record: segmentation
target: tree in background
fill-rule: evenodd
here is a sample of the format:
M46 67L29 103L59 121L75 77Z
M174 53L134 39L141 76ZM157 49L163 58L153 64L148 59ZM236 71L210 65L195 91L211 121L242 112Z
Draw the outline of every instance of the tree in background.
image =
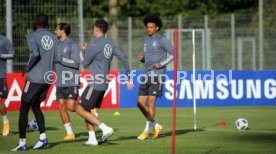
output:
M162 16L173 16L181 14L184 15L201 15L208 14L213 15L221 13L231 13L238 12L249 13L256 12L258 8L258 0L157 0L159 1L153 0L118 0L118 16L144 16L148 14L156 14ZM84 0L84 11L85 17L104 17L109 16L109 7L108 1L94 0Z

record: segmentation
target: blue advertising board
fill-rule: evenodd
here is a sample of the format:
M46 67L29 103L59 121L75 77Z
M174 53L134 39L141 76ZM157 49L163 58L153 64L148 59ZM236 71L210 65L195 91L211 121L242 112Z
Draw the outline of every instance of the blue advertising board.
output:
M194 94L193 88L195 82L195 94L197 106L272 106L276 105L276 70L254 71L248 70L240 71L224 70L222 71L214 70L208 71L196 71L196 81L193 83L192 76L192 71L178 71L177 74L178 77L177 82L177 107L193 107L193 98ZM129 91L125 85L120 83L120 108L132 108L137 107L137 100L139 87L139 83L143 75L143 71L135 71L131 73L134 74L133 80L135 86L133 90ZM173 90L174 86L173 75L173 71L167 71L166 76L166 81L163 86L163 96L157 99L156 106L159 107L171 107L173 103ZM119 74L125 74L122 70Z

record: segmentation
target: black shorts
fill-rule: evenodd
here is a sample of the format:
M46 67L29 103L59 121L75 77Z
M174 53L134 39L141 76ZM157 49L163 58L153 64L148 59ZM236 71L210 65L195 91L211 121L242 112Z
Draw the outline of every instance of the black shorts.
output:
M57 101L59 99L74 99L76 100L78 96L78 93L79 87L75 86L73 88L73 86L71 87L56 87L56 97Z
M164 79L160 77L152 77L154 78L148 77L143 77L141 81L141 83L139 89L138 96L153 96L160 97L162 96L162 92L163 88Z
M44 101L47 95L47 93L51 85L49 84L36 83L32 83L26 80L26 82L22 93L21 100L28 103L33 103L37 101L41 101L40 102Z
M89 86L87 86L83 93L82 93L79 105L80 105L86 110L90 112L90 110L96 107L96 108L100 108L102 103L103 98L105 93L105 91L100 91L96 90Z
M0 98L7 98L8 94L8 89L6 81L6 78L0 78Z

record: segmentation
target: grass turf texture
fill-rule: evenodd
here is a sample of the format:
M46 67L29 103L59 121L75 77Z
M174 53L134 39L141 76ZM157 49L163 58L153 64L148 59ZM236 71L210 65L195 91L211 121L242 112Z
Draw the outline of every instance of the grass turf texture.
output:
M276 125L275 121L276 113L276 107L210 107L206 108L198 108L197 113L197 121L198 131L193 130L193 108L177 108L176 153L196 153L200 154L205 153L218 153L231 154L246 153L250 154L257 153L276 153ZM88 138L88 134L84 124L84 120L74 113L70 113L72 121L73 130L76 135L76 139L71 141L63 141L63 137L67 134L61 122L58 111L44 111L46 125L47 137L50 144L48 148L43 150L37 151L30 149L35 145L38 140L39 135L38 131L27 133L27 142L28 150L26 153L52 154L56 153L77 154L91 153L120 154L124 153L128 154L132 153L143 154L164 154L171 153L171 131L172 109L162 108L157 108L156 120L162 124L164 128L159 139L155 140L150 138L146 140L142 141L136 139L138 135L142 132L145 126L145 120L137 109L121 109L117 110L105 109L99 111L100 118L107 124L115 129L115 135L110 138L107 142L95 147L89 146L85 146L84 143ZM13 153L9 151L18 143L18 112L9 112L8 114L11 124L11 131L9 136L4 138L1 133L0 142L0 153ZM243 117L247 119L249 123L249 130L243 131L236 130L234 123L239 117ZM97 139L101 138L101 132L97 127L96 131ZM222 121L226 122L226 126L221 126L217 125ZM29 112L29 119L34 119L32 112ZM120 116L113 116L116 111L120 112ZM151 129L150 137L153 135ZM2 123L0 126L2 128Z

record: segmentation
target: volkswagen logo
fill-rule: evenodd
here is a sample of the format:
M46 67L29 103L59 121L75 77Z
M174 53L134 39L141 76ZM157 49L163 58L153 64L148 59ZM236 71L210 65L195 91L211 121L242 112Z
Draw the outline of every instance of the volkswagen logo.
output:
M41 41L43 49L48 50L50 50L53 46L53 42L52 38L46 35L42 37Z
M110 58L112 54L112 49L111 45L107 44L106 44L104 48L104 55L106 58Z

